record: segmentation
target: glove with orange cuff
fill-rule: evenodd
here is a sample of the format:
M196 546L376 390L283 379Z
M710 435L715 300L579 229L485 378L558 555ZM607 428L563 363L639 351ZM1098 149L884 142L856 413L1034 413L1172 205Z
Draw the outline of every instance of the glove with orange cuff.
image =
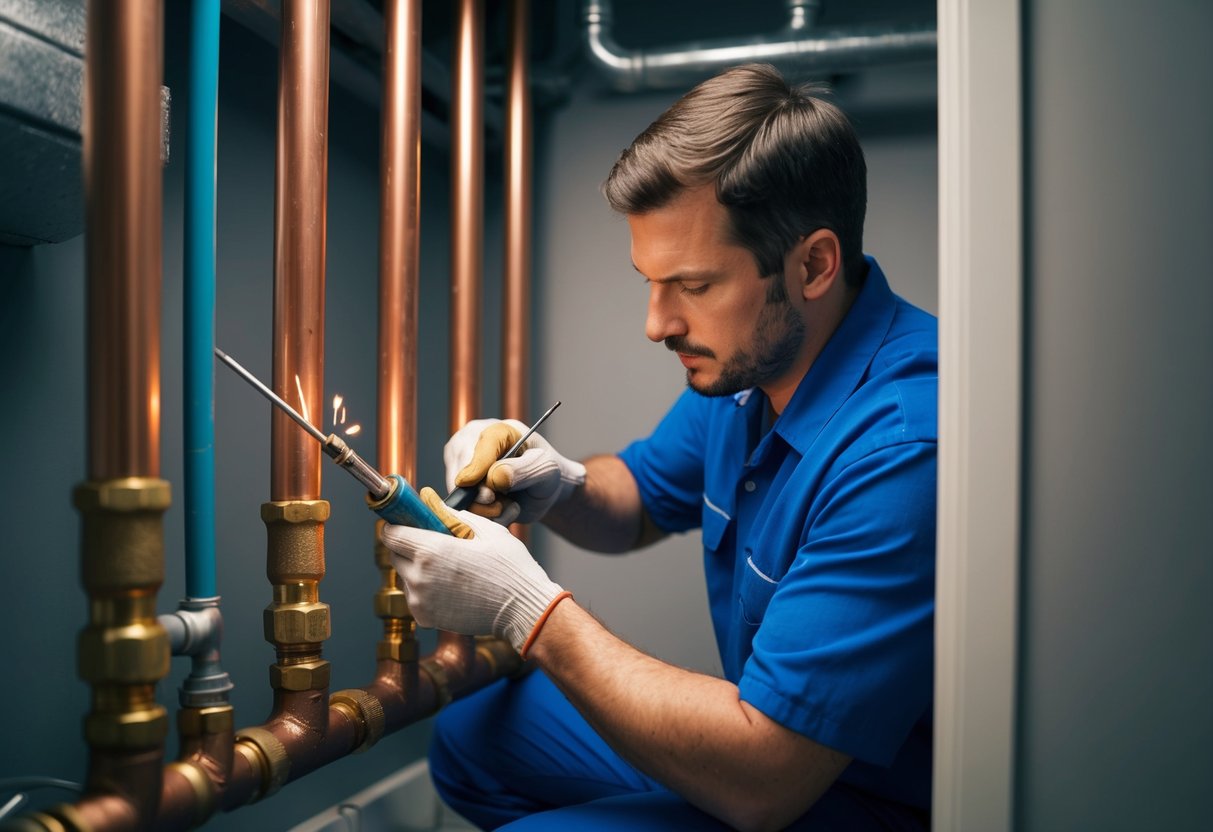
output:
M547 440L536 432L528 438L520 455L510 459L499 459L529 428L516 420L481 419L470 422L452 436L443 449L448 489L481 485L471 511L494 519L499 523L531 523L540 519L555 505L565 499L586 480L585 466L558 453Z
M490 634L506 640L524 656L554 606L571 595L551 580L524 545L499 524L469 512L453 512L430 487L420 491L421 500L443 520L454 536L398 525L385 525L382 535L383 542L393 554L394 565L404 584L410 609L419 625L470 635Z

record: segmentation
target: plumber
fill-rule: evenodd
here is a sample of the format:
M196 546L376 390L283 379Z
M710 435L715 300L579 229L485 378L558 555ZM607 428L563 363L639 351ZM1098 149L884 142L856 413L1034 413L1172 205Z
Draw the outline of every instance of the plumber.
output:
M437 719L430 760L436 786L450 806L485 829L686 829L927 830L930 824L937 396L937 321L892 293L879 265L862 251L867 169L857 137L842 111L805 88L792 87L769 65L732 68L696 87L657 119L621 154L604 185L605 197L630 225L632 262L649 287L646 336L666 346L686 368L687 389L652 433L615 454L568 460L536 433L519 458L497 461L526 426L497 420L472 421L449 440L445 454L449 484L482 485L473 511L452 513L431 490L423 495L458 537L398 526L384 530L418 623L466 634L491 633L509 640L537 670L451 704ZM546 573L503 523L538 521L581 548L625 552L697 526L702 530L708 599L724 678L687 671L647 656L610 633Z

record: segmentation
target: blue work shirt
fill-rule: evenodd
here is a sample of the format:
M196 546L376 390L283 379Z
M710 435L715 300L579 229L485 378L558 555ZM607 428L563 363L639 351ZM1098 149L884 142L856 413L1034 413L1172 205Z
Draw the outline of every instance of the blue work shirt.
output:
M935 318L894 295L877 263L868 257L869 273L856 300L778 418L769 424L767 397L757 388L726 397L706 397L688 389L649 437L631 444L620 455L636 479L645 508L658 527L669 533L701 526L709 603L725 677L739 687L741 698L783 726L856 758L840 779L888 799L919 807L930 806L937 416L937 327Z

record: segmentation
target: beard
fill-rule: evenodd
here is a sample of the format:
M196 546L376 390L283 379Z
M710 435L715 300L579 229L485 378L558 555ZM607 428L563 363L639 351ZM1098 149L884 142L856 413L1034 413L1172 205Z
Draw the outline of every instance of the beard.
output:
M780 376L791 367L804 340L805 330L804 322L789 303L785 285L779 275L771 276L772 284L768 288L764 305L760 312L748 347L739 350L725 361L718 377L712 382L696 382L694 371L688 369L686 377L688 387L705 396L716 397L733 395L743 390L759 386ZM669 350L680 353L715 358L715 353L705 347L693 345L682 336L671 336L663 341Z

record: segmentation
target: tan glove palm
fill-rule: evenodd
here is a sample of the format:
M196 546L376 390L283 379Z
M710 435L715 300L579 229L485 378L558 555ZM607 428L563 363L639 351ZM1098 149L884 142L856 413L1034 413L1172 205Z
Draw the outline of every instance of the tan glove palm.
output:
M481 486L471 510L505 525L511 522L531 523L539 520L556 504L566 498L585 481L585 466L560 454L538 433L529 436L522 455L506 460L500 458L529 428L516 420L485 420L472 421L450 438L444 449L448 488Z

